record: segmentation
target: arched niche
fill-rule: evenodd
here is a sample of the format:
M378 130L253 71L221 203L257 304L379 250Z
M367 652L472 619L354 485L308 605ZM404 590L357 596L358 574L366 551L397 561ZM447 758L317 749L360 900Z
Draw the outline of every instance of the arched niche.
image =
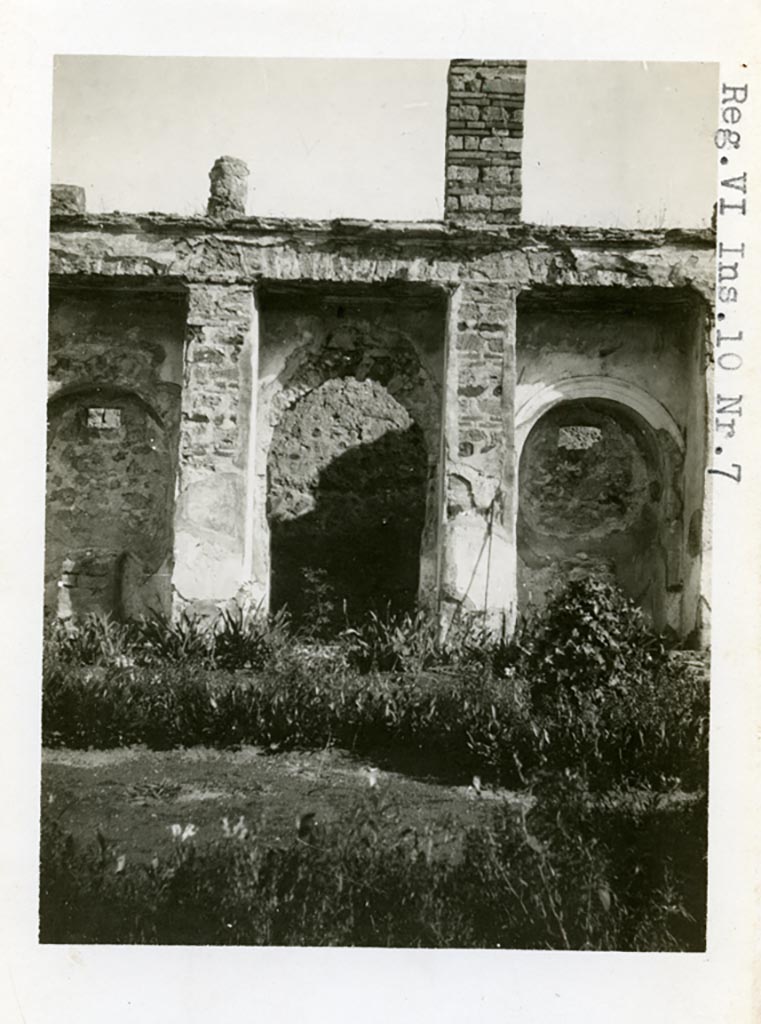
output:
M171 562L173 535L173 512L176 463L176 424L168 422L143 396L126 388L84 384L60 390L49 400L48 411L45 569L47 608L61 615L79 616L95 610L126 617L136 609L134 592ZM161 599L161 582L154 595L160 607L169 601ZM169 572L164 582L168 588Z
M668 410L645 390L627 381L611 377L587 376L575 376L546 385L534 391L517 409L515 425L516 450L519 457L528 434L539 418L559 403L584 399L599 399L616 403L638 415L653 431L666 433L680 452L684 451L684 439L678 425Z
M595 574L612 579L647 611L659 629L670 623L668 593L680 585L683 543L682 498L683 445L667 414L655 416L652 403L640 400L637 408L611 397L611 391L584 382L583 389L546 389L544 406L529 417L524 408L519 431L519 498L517 528L519 610L541 606L556 587L571 578Z
M297 442L304 447L292 452L291 465L304 464L312 497L304 504L308 527L316 527L323 509L338 499L338 482L365 463L377 494L396 490L410 498L407 509L390 494L382 499L397 509L385 524L391 561L405 549L404 568L397 567L398 588L389 576L378 592L399 608L434 599L437 566L439 487L438 470L441 441L441 384L428 326L424 332L425 343L415 344L409 334L391 325L392 317L367 315L350 310L343 315L340 308L333 314L310 311L264 322L257 415L252 588L256 597L275 607L282 600L278 565L271 562L296 527L279 526L281 497L288 489L282 453ZM323 423L324 437L304 438L302 420L326 415L321 410L324 405L330 409L328 419L335 429ZM349 552L361 576L358 544ZM276 536L269 537L277 520Z

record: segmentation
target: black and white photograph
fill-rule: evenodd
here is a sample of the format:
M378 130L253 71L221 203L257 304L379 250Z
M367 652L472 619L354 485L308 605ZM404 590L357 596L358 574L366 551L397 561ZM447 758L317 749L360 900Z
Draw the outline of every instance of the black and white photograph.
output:
M734 26L706 8L687 19L683 0L640 12L506 4L377 6L351 12L344 2L241 7L160 0L124 13L10 0L1 84L8 124L0 230L8 313L4 346L0 622L7 682L3 742L3 1019L38 1024L61 1020L198 1021L216 1017L358 1021L688 1022L751 1022L758 1002L760 702L757 695L761 569L755 437L759 437L755 194L761 85L745 1Z
M705 949L710 581L711 332L714 325L717 65L713 64L538 63L464 58L443 62L277 61L69 56L55 60L51 205L40 939L49 942L696 951ZM653 167L643 143L657 118L669 152Z

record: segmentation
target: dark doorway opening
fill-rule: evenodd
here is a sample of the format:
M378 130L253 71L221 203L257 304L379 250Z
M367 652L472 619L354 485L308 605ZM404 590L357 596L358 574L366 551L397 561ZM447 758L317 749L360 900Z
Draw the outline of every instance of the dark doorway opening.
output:
M378 382L345 378L328 381L309 393L288 409L275 432L268 462L268 516L271 534L271 608L287 607L296 622L326 636L365 617L370 611L406 612L414 608L418 590L421 535L424 526L427 484L427 457L423 434L406 411Z

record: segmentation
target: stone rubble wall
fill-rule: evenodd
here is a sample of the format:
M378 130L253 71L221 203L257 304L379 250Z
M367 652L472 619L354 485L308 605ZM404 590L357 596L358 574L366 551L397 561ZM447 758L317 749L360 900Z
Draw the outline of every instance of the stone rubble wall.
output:
M47 607L63 615L106 609L126 614L149 610L167 611L171 604L174 497L179 432L183 334L185 314L183 296L110 289L54 291L50 301L47 502L45 569Z

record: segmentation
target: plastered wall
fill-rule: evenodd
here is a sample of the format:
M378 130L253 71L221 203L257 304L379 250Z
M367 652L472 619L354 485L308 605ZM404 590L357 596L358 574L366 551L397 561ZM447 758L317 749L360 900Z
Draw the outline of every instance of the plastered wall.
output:
M519 410L527 410L520 439L519 510L517 525L519 605L540 605L569 576L593 572L613 578L648 611L659 627L669 626L683 634L694 633L700 625L699 588L696 578L697 546L688 539L696 507L702 508L707 399L704 375L704 305L699 296L688 289L668 294L656 289L627 296L615 291L606 295L559 289L556 293L527 294L518 304L516 400ZM568 429L595 428L597 436L587 434L587 444L568 442Z
M46 606L60 614L105 611L122 616L151 609L167 611L171 604L174 499L180 407L182 347L185 313L183 296L123 289L53 291L50 304L46 551L45 564Z

